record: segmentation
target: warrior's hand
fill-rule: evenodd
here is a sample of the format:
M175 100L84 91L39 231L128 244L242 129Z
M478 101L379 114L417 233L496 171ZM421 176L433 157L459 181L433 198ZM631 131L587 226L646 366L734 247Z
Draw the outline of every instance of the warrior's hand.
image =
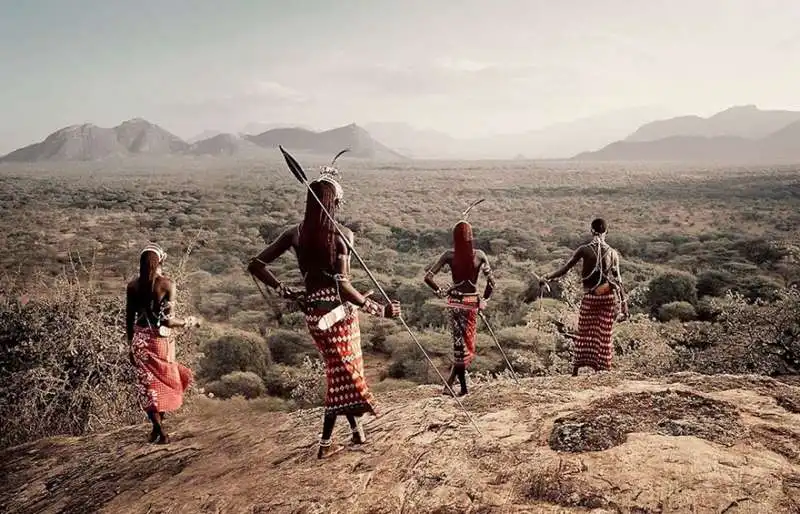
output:
M195 328L200 327L201 323L201 322L200 318L193 316L187 316L184 320L185 325L183 326L190 328Z
M401 316L401 306L399 301L392 301L384 306L384 317L389 318L396 318Z
M478 309L479 310L481 311L485 309L487 305L487 299L485 298L479 298Z
M277 291L280 297L285 299L292 300L297 300L304 296L305 292L304 290L293 288L288 287L283 284L281 284L277 287Z
M435 291L434 292L435 295L440 298L445 298L448 296L448 292L445 290L440 288Z
M462 292L455 288L451 288L451 289L447 291L447 296L448 296L454 299L459 300L463 299L464 295Z

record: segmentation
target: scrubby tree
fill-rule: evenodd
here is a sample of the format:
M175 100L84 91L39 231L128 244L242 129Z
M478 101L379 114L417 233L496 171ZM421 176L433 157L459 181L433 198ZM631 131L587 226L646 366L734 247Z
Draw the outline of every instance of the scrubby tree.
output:
M682 272L669 272L657 276L651 280L648 286L647 298L647 302L654 315L662 305L673 302L687 302L693 305L697 302L696 280L694 276L690 274Z

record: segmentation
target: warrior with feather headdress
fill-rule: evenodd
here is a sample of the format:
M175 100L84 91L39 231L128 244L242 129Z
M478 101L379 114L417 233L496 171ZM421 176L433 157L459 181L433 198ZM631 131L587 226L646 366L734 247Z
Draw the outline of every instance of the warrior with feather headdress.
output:
M453 228L453 248L445 251L433 264L426 268L424 282L439 296L463 301L470 299L476 303L475 308L451 308L451 323L453 342L454 360L448 380L448 385L452 386L457 377L461 387L460 396L467 395L466 371L475 356L475 344L477 325L477 311L484 308L486 300L490 298L494 290L495 282L488 258L482 250L475 249L472 228L467 220L470 210L484 200L482 199L473 203L462 213L461 218ZM442 270L444 266L449 266L452 278L453 285L446 290L441 288L433 277ZM482 297L478 296L477 284L480 273L484 275L486 283ZM450 394L446 387L443 393Z
M276 290L283 298L296 300L304 312L310 333L324 361L327 382L322 433L319 444L318 458L328 457L343 447L332 445L332 434L338 415L345 415L352 430L352 443L361 445L367 440L359 418L366 413L375 414L374 398L366 383L360 340L358 309L379 317L396 317L400 315L400 306L396 302L381 305L356 289L350 281L350 248L354 243L352 230L339 225L339 230L349 241L344 241L334 225L343 197L343 193L334 159L330 166L323 167L318 178L310 182L303 221L285 231L249 263L248 270L257 280ZM289 250L294 250L305 285L304 290L295 290L280 282L267 266Z

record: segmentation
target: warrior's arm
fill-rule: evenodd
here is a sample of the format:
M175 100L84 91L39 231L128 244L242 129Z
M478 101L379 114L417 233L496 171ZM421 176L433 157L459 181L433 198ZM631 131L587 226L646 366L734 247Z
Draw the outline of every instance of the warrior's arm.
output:
M480 268L486 280L486 284L483 296L484 299L488 300L491 296L495 287L495 283L492 269L491 269L488 258L484 252L480 251L479 256L481 260Z
M571 257L564 266L552 273L545 275L543 279L549 281L558 279L562 277L579 262L582 258L582 247L575 251Z
M250 261L247 269L250 274L268 286L277 289L281 288L282 284L276 277L266 266L271 263L286 252L291 248L294 232L294 228L286 230L275 240L260 253Z
M336 280L339 292L342 301L352 303L371 315L382 317L392 317L394 308L390 305L382 305L363 295L354 287L350 280L350 249L354 243L354 236L349 230L344 232L349 245L344 242L341 238L336 238L337 250Z
M163 306L161 311L163 316L162 321L163 325L169 328L179 328L187 325L187 320L184 318L176 318L172 314L177 295L176 285L170 281L168 288L163 300Z
M622 305L622 310L623 314L627 314L628 310L627 300L627 296L622 279L620 269L619 254L615 251L613 251L612 256L611 272L619 290L620 298Z
M136 301L135 292L131 286L129 285L126 290L126 313L125 318L126 330L126 334L128 342L132 342L134 331L134 326L136 314Z
M452 259L452 251L448 250L441 254L437 261L427 268L426 269L426 273L424 277L424 281L432 290L438 294L441 293L441 289L434 279L434 276L447 264L449 265Z
M339 292L342 300L361 307L365 304L366 299L352 284L350 280L350 257L349 246L345 244L341 238L336 237L337 256L336 269ZM354 238L351 232L345 233L351 247L354 243Z

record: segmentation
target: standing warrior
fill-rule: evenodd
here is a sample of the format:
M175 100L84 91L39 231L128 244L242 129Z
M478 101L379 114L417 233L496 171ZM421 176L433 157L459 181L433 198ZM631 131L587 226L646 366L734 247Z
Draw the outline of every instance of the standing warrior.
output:
M357 308L378 317L398 317L401 313L399 304L393 302L383 306L361 294L350 282L350 254L348 246L337 232L333 221L327 216L310 191L306 199L305 216L303 222L286 230L264 250L249 263L248 270L254 277L277 291L282 298L297 300L304 312L310 333L325 363L327 383L322 435L319 443L318 458L324 458L344 448L332 446L331 439L337 415L345 415L350 425L353 444L362 444L367 441L359 419L364 413L375 414L374 399L366 384L361 347ZM330 167L323 167L320 177L310 183L310 188L334 219L344 193L337 179L338 171ZM267 266L290 249L294 250L305 285L305 291L295 291L279 281ZM352 230L338 225L352 247L354 240Z
M482 200L469 207L462 215L462 220L457 223L453 230L453 249L445 251L426 271L424 281L439 297L448 297L459 300L469 296L477 296L477 283L480 271L487 279L483 297L478 300L477 309L451 308L451 324L453 341L454 361L447 383L451 387L457 377L461 387L459 397L468 394L466 379L466 369L475 357L475 340L477 324L477 310L485 308L485 301L491 297L494 287L494 279L488 259L484 251L473 249L473 235L471 226L466 220L469 210ZM453 284L448 290L441 289L434 279L435 275L446 265L450 267ZM449 394L449 389L445 388L442 394Z
M627 300L620 275L618 252L605 242L607 228L605 220L598 218L591 222L592 241L578 248L564 266L540 280L540 287L545 287L548 282L562 277L581 260L583 262L582 281L584 292L580 306L578 334L574 347L574 360L572 376L577 376L580 367L588 366L596 371L610 370L613 353L612 338L612 331L617 311L617 301L619 301L623 318L627 318L628 314Z
M172 316L176 295L175 284L161 273L166 254L159 245L151 244L143 249L140 255L140 275L126 286L126 333L130 348L129 359L136 369L138 397L153 426L149 441L161 444L169 443L169 438L162 425L165 413L176 410L182 405L183 394L193 380L192 370L175 361L175 343L171 335L171 328L199 325L199 320L191 316L181 319Z

